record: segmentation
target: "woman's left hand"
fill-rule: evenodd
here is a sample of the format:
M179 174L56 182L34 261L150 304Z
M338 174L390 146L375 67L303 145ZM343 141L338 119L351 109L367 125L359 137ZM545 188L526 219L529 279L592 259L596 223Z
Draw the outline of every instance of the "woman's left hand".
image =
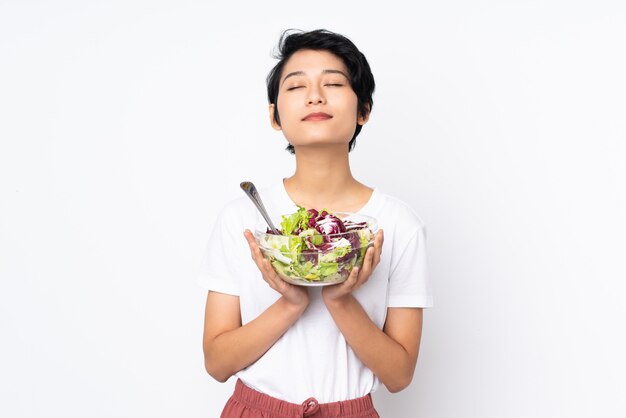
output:
M367 249L362 267L360 268L354 267L349 276L345 281L339 284L329 286L325 286L322 290L322 295L325 302L338 302L350 295L364 284L365 284L371 275L374 269L380 262L382 250L382 246L384 239L383 230L381 229L375 234L374 246Z

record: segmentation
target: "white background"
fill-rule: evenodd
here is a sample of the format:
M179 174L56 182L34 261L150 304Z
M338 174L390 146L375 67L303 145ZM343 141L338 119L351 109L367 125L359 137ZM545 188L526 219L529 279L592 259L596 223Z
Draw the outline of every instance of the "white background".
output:
M235 382L219 384L204 373L201 346L205 292L194 283L201 255L218 210L228 200L242 195L237 184L247 178L261 187L291 174L294 166L282 135L269 127L264 79L274 62L270 54L283 28L327 28L349 36L369 58L377 83L373 113L350 158L356 178L410 203L426 222L435 307L426 311L422 346L413 385L396 395L378 391L374 399L383 417L479 418L524 417L626 417L624 309L626 232L626 7L622 1L524 1L350 2L50 1L0 1L0 413L1 417L217 417Z

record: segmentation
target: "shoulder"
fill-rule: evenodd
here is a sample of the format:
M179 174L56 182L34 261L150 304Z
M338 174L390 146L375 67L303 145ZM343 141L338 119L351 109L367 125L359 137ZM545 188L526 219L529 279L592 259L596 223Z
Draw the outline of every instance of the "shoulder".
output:
M399 198L377 190L380 199L379 220L389 226L408 232L414 232L425 227L425 223L423 219L412 206L405 201ZM386 226L380 225L384 228Z
M241 192L241 196L225 201L218 211L218 222L230 225L237 228L248 228L252 230L261 219L259 212L248 196ZM257 188L267 211L272 215L275 208L280 207L281 197L280 188L278 184L271 184L273 185L263 187L263 186Z
M239 196L241 197L234 198L225 202L222 206L220 213L225 213L243 214L251 211L255 207L247 196Z
M222 227L233 228L238 230L247 227L256 220L256 209L248 197L242 196L226 201L218 211L216 222L222 226Z

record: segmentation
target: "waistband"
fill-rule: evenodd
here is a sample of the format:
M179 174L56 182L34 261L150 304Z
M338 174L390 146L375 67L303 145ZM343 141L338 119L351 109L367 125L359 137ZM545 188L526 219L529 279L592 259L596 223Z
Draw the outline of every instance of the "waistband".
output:
M324 417L328 416L355 417L378 417L370 394L362 397L344 401L340 401L328 403L319 403L315 398L311 397L307 399L301 404L296 404L281 400L257 391L247 386L239 379L236 383L234 392L232 398L252 408L259 409L281 418L306 417L319 416Z

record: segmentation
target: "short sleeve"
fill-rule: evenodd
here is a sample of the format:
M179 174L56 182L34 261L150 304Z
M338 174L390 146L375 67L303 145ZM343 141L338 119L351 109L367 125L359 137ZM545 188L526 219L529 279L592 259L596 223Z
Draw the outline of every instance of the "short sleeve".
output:
M198 285L208 290L239 296L240 292L239 278L241 273L237 265L242 256L249 257L249 253L245 254L245 240L242 228L226 207L219 214L203 253L197 280Z
M426 247L426 230L422 224L411 237L408 243L397 249L396 256L392 256L389 284L389 294L388 307L420 307L425 308L433 306L433 298L428 275L428 267Z

